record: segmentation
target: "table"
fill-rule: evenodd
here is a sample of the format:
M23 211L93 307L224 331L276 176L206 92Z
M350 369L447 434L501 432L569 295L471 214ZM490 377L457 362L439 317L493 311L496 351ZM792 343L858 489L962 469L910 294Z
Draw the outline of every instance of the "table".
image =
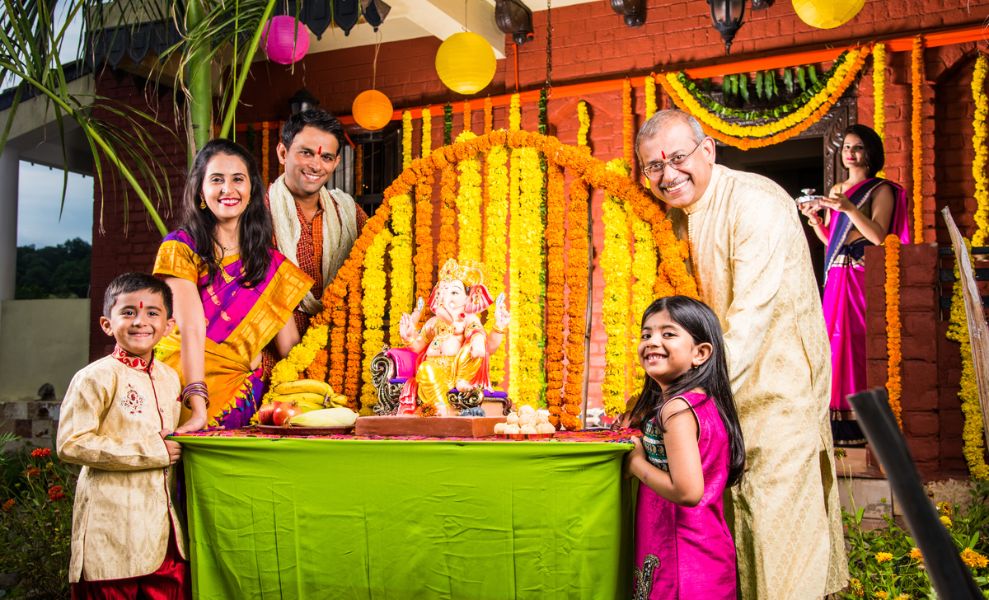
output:
M200 599L296 598L359 599L612 599L630 596L632 499L629 483L621 477L622 458L632 445L611 442L390 440L182 436L194 593Z

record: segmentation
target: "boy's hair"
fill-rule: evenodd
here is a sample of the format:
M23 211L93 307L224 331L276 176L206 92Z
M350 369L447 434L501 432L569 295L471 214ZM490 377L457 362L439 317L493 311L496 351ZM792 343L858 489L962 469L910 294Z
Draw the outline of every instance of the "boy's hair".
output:
M103 316L109 319L111 315L112 309L120 295L145 290L162 295L167 318L172 318L173 300L172 291L165 282L149 274L138 272L129 272L118 276L109 283L104 295Z
M338 142L338 152L342 152L345 140L343 127L339 120L330 113L321 109L309 109L292 115L286 120L281 129L280 140L286 148L290 148L295 137L303 128L309 126L334 136Z
M725 343L719 321L713 311L703 302L684 296L667 296L655 300L645 311L642 318L642 326L654 314L666 311L672 321L684 329L692 338L695 344L706 343L711 345L711 356L701 365L684 373L670 385L665 394L656 381L647 376L637 403L633 408L629 419L631 426L641 428L646 420L656 416L661 432L666 430L658 417L664 402L695 388L703 388L706 394L715 404L726 430L729 443L729 474L726 486L735 485L741 478L745 462L744 443L728 374Z

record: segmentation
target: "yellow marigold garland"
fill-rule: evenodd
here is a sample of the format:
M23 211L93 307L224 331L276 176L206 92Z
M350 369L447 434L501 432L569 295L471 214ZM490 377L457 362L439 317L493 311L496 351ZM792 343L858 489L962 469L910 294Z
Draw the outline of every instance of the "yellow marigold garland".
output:
M871 52L871 47L864 47L856 51L848 52L824 88L801 108L773 122L748 126L727 122L698 103L680 81L676 72L669 73L659 77L660 84L678 107L696 117L709 135L723 142L742 149L762 147L779 143L800 133L818 122L841 97L859 74L866 58Z
M885 71L887 63L886 58L886 46L882 43L877 43L873 48L872 54L873 60L874 113L873 128L879 136L881 140L885 141ZM880 170L876 175L880 177L884 177L884 171Z
M924 77L923 52L923 37L918 35L914 37L911 55L911 113L912 177L911 181L912 191L914 230L913 241L918 244L924 242L923 207L923 187L922 182L923 162L923 140L922 136L923 106L922 84Z
M347 349L346 377L343 392L348 399L348 403L352 409L357 410L360 406L358 399L362 374L370 371L361 371L362 310L362 295L361 282L357 277L350 281L349 289L350 289L348 308Z
M986 169L989 162L989 148L987 148L987 137L989 137L989 101L985 92L986 75L989 70L989 60L985 55L980 53L975 64L971 86L975 111L973 122L973 145L974 153L972 172L975 183L974 199L977 207L974 216L976 230L973 235L972 242L974 246L985 246L989 237L989 185L987 181Z
M586 101L580 99L577 106L578 126L577 145L583 147L588 147L588 136L590 124L590 120Z
M517 93L510 96L509 119L509 131L519 131L521 127L520 96Z
M644 78L645 96L645 119L647 120L653 116L657 111L656 82L655 75L651 73Z
M543 370L543 316L544 280L543 241L545 228L541 214L544 180L538 151L531 147L521 147L512 152L512 174L518 177L512 181L510 232L510 288L512 295L513 324L509 331L510 368L509 383L509 395L514 402L536 406L542 406L545 380Z
M655 245L650 224L637 217L634 213L629 213L630 227L634 241L632 267L633 282L632 287L632 300L630 304L630 332L634 334L638 329L643 314L654 298L653 294L658 266ZM629 335L630 373L634 375L630 390L637 390L642 388L644 373L637 357L638 337L634 335Z
M415 182L416 209L415 214L415 239L416 243L414 256L416 289L415 295L425 298L430 294L432 285L432 274L434 266L434 252L432 233L433 207L432 198L434 179L433 172L429 171L420 175ZM421 155L422 159L427 159L431 153L431 113L427 107L422 112L422 128Z
M422 131L421 132L421 157L425 158L429 156L431 152L431 112L429 108L423 108L421 112Z
M545 311L546 317L545 331L546 335L545 365L546 373L546 397L548 407L562 407L564 357L565 273L565 214L566 203L563 172L557 165L547 164L546 235L547 267Z
M901 347L901 322L899 310L900 294L900 267L899 263L900 249L900 241L898 236L890 234L884 239L885 253L885 289L888 363L887 368L887 391L889 404L899 426L902 430L901 407L902 384L901 373L902 362Z
M631 82L627 77L623 82L622 95L622 123L623 157L627 164L631 166L633 159L633 137L634 139Z
M402 136L403 170L408 168L411 164L412 160L412 119L411 112L407 110L402 113Z
M628 221L623 201L618 197L607 193L603 206L604 237L600 263L605 285L603 293L602 318L606 336L604 378L602 384L602 398L606 414L614 416L624 412L627 397L626 380L626 354L629 335L628 324L632 260L628 239ZM609 170L627 178L630 166L622 159L613 159L607 163Z
M399 315L411 311L414 303L413 233L412 229L413 207L410 194L399 194L391 198L392 218L391 224L394 235L391 241L390 263L391 275L389 279L391 286L389 329L388 343L393 346L402 345L399 330Z
M954 270L955 277L950 316L950 323L947 334L948 339L958 342L962 366L959 394L958 394L964 419L963 430L963 453L970 472L973 478L984 480L989 479L989 467L985 460L984 427L975 374L968 328L968 323L964 304L963 285L957 263ZM966 239L966 246L970 248L971 244Z
M588 280L590 267L588 234L589 228L589 192L586 182L576 177L571 182L569 207L565 232L569 247L565 277L567 289L567 330L566 349L567 367L564 381L563 404L558 414L550 405L551 420L559 419L559 425L568 430L580 430L581 424L579 417L583 403L585 355L585 336L588 294Z
M481 262L482 254L482 218L481 208L482 184L481 167L479 159L475 155L463 158L456 166L459 173L459 188L456 200L456 216L459 228L459 262L470 261ZM469 131L464 131L458 136L456 141L461 142L478 137Z
M493 145L487 153L485 162L487 189L487 201L484 208L484 222L485 226L483 252L483 260L486 270L486 285L494 298L504 291L504 278L507 270L505 260L507 244L506 225L508 221L509 191L508 152L504 145ZM505 348L508 342L503 342L489 361L491 382L500 384L504 379Z
M366 253L364 260L365 266L361 283L363 292L364 327L363 346L364 361L360 372L369 375L371 361L384 345L383 321L386 298L386 278L384 256L389 243L394 241L389 229L384 229L375 236ZM361 414L371 414L371 408L377 401L377 393L370 376L365 376L360 396ZM396 273L396 269L392 267L392 278ZM393 302L392 314L397 315L402 313L395 313ZM397 317L392 317L392 321L398 321ZM412 308L407 307L404 313ZM353 301L348 298L348 303Z

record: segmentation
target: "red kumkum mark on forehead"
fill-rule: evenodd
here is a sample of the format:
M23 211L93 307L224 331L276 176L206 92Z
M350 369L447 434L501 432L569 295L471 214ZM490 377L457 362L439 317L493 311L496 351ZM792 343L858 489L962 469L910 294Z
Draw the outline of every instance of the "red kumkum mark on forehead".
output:
M319 146L317 150L317 155L321 155L322 153L322 146Z
M143 309L143 301L139 301L139 309Z
M661 156L663 160L666 160L666 156L664 151L661 150Z

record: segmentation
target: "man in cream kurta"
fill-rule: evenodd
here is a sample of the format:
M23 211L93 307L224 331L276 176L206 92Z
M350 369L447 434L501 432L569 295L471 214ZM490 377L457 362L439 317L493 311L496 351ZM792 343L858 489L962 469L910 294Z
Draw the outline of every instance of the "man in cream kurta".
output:
M676 110L659 112L640 129L636 149L653 193L670 208L669 215L679 235L687 237L700 296L718 316L724 330L730 375L747 452L743 482L733 488L725 510L736 542L741 597L749 600L818 598L841 589L848 579L828 415L831 376L828 340L808 248L793 200L777 184L759 175L735 171L715 164L715 145L691 116Z

